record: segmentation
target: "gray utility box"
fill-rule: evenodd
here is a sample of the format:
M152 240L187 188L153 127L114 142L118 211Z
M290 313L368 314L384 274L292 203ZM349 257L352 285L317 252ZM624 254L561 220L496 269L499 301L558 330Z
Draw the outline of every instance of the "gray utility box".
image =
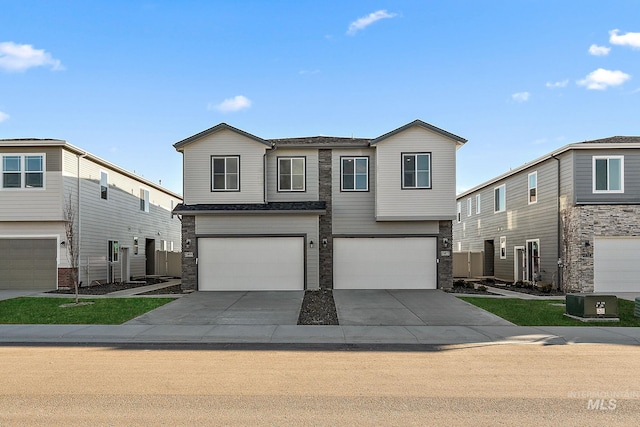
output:
M616 295L578 293L579 294L566 294L566 308L567 314L578 317L587 318L618 318L618 305Z

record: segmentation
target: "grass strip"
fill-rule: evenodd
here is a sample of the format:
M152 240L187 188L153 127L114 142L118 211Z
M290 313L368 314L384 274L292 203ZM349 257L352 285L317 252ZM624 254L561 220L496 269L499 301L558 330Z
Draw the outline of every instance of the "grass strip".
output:
M507 320L519 326L599 326L640 327L640 318L634 317L634 302L621 299L618 299L618 309L620 322L583 322L563 316L566 311L565 306L557 306L565 301L559 300L529 300L513 298L458 297L461 299Z
M61 307L61 305L74 303L74 299L68 298L22 297L0 301L0 324L93 324L114 325L121 324L136 317L172 301L172 298L113 298L81 299L80 302L93 302L93 304L79 306Z

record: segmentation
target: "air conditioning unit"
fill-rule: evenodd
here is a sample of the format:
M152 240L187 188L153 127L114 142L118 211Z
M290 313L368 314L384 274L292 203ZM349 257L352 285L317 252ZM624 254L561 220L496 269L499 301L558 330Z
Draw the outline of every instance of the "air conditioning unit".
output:
M598 294L592 293L589 294L583 293L577 294L566 294L566 315L573 318L584 321L618 321L618 308L617 297L613 295Z

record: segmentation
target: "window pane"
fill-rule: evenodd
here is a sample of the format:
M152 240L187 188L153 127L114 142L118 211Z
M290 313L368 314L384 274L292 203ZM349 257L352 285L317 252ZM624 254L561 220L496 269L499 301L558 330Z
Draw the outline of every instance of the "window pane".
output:
M303 190L304 188L304 176L300 175L293 175L292 180L292 189L295 190Z
M429 156L427 155L417 155L417 170L422 171L428 171L429 169Z
M417 186L420 187L428 187L430 186L429 173L427 172L419 171L417 174L418 181Z
M19 173L4 173L3 178L3 188L20 188L21 186L21 174Z
M368 163L367 159L356 159L356 173L360 173L365 174L368 172L367 169L367 163Z
M286 174L288 176L291 172L291 163L290 159L279 159L279 163L280 171L281 176Z
M595 166L596 170L595 174L596 184L596 190L607 190L607 159L595 159Z
M18 156L4 156L3 159L3 170L6 172L12 172L19 171L21 170L20 163L20 157Z
M304 160L302 159L292 159L292 173L301 175L304 174Z
M354 173L354 160L352 159L343 159L343 174L348 174L350 175Z
M536 187L536 181L537 175L535 174L531 174L533 175L529 175L529 187L532 188Z
M291 190L291 175L287 174L281 174L280 177L280 190Z
M26 171L35 172L42 172L43 170L43 160L42 156L25 156L25 169Z
M225 169L225 159L223 158L214 158L213 161L213 170L214 174L223 173L224 173Z
M238 159L236 158L226 158L226 173L237 173L238 171Z
M357 175L356 178L356 188L360 190L366 190L367 188L367 175Z
M25 179L26 183L25 184L27 188L42 188L43 186L43 173L39 172L40 173L26 173Z
M218 190L222 190L225 189L225 176L222 174L215 174L213 178L213 188Z
M405 155L404 167L405 171L415 171L415 156L413 155Z
M405 170L404 177L404 187L415 187L415 173L411 170Z
M348 190L353 190L354 188L354 176L353 174L349 174L347 175L343 175L343 189Z
M536 200L536 190L535 188L531 188L529 191L529 202L535 202Z
M226 189L229 190L234 190L238 189L238 178L237 174L227 174L226 179Z
M621 190L622 186L621 185L621 159L609 159L609 190Z

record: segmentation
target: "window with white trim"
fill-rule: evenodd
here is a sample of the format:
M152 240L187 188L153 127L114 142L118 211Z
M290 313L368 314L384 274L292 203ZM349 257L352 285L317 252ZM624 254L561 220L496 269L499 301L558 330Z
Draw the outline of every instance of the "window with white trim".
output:
M506 210L506 185L504 184L494 188L494 212L502 212Z
M593 193L624 193L624 156L593 156Z
M369 165L368 167L369 157L341 157L341 191L368 191L368 179Z
M471 216L472 214L472 198L468 198L467 201L467 216Z
M144 212L149 212L149 200L150 196L149 194L149 190L148 190L141 188L140 191L140 210Z
M537 202L537 171L533 172L528 174L528 204L532 204Z
M431 153L402 153L402 172L403 176L402 187L404 189L427 189L431 188Z
M506 236L501 236L500 239L500 259L506 259L507 257L507 253Z
M108 198L108 176L107 172L101 171L100 174L100 195L101 199L107 200Z
M30 154L26 155L18 154L8 154L2 156L2 189L23 189L44 188L45 154Z
M457 222L460 223L461 221L461 210L462 212L461 202L457 202Z
M291 158L278 158L278 191L282 191L286 192L293 191L305 192L305 158L301 157Z
M239 169L240 156L211 156L211 191L239 191L240 180Z
M480 194L477 194L476 197L476 214L480 214L481 212L481 198Z

